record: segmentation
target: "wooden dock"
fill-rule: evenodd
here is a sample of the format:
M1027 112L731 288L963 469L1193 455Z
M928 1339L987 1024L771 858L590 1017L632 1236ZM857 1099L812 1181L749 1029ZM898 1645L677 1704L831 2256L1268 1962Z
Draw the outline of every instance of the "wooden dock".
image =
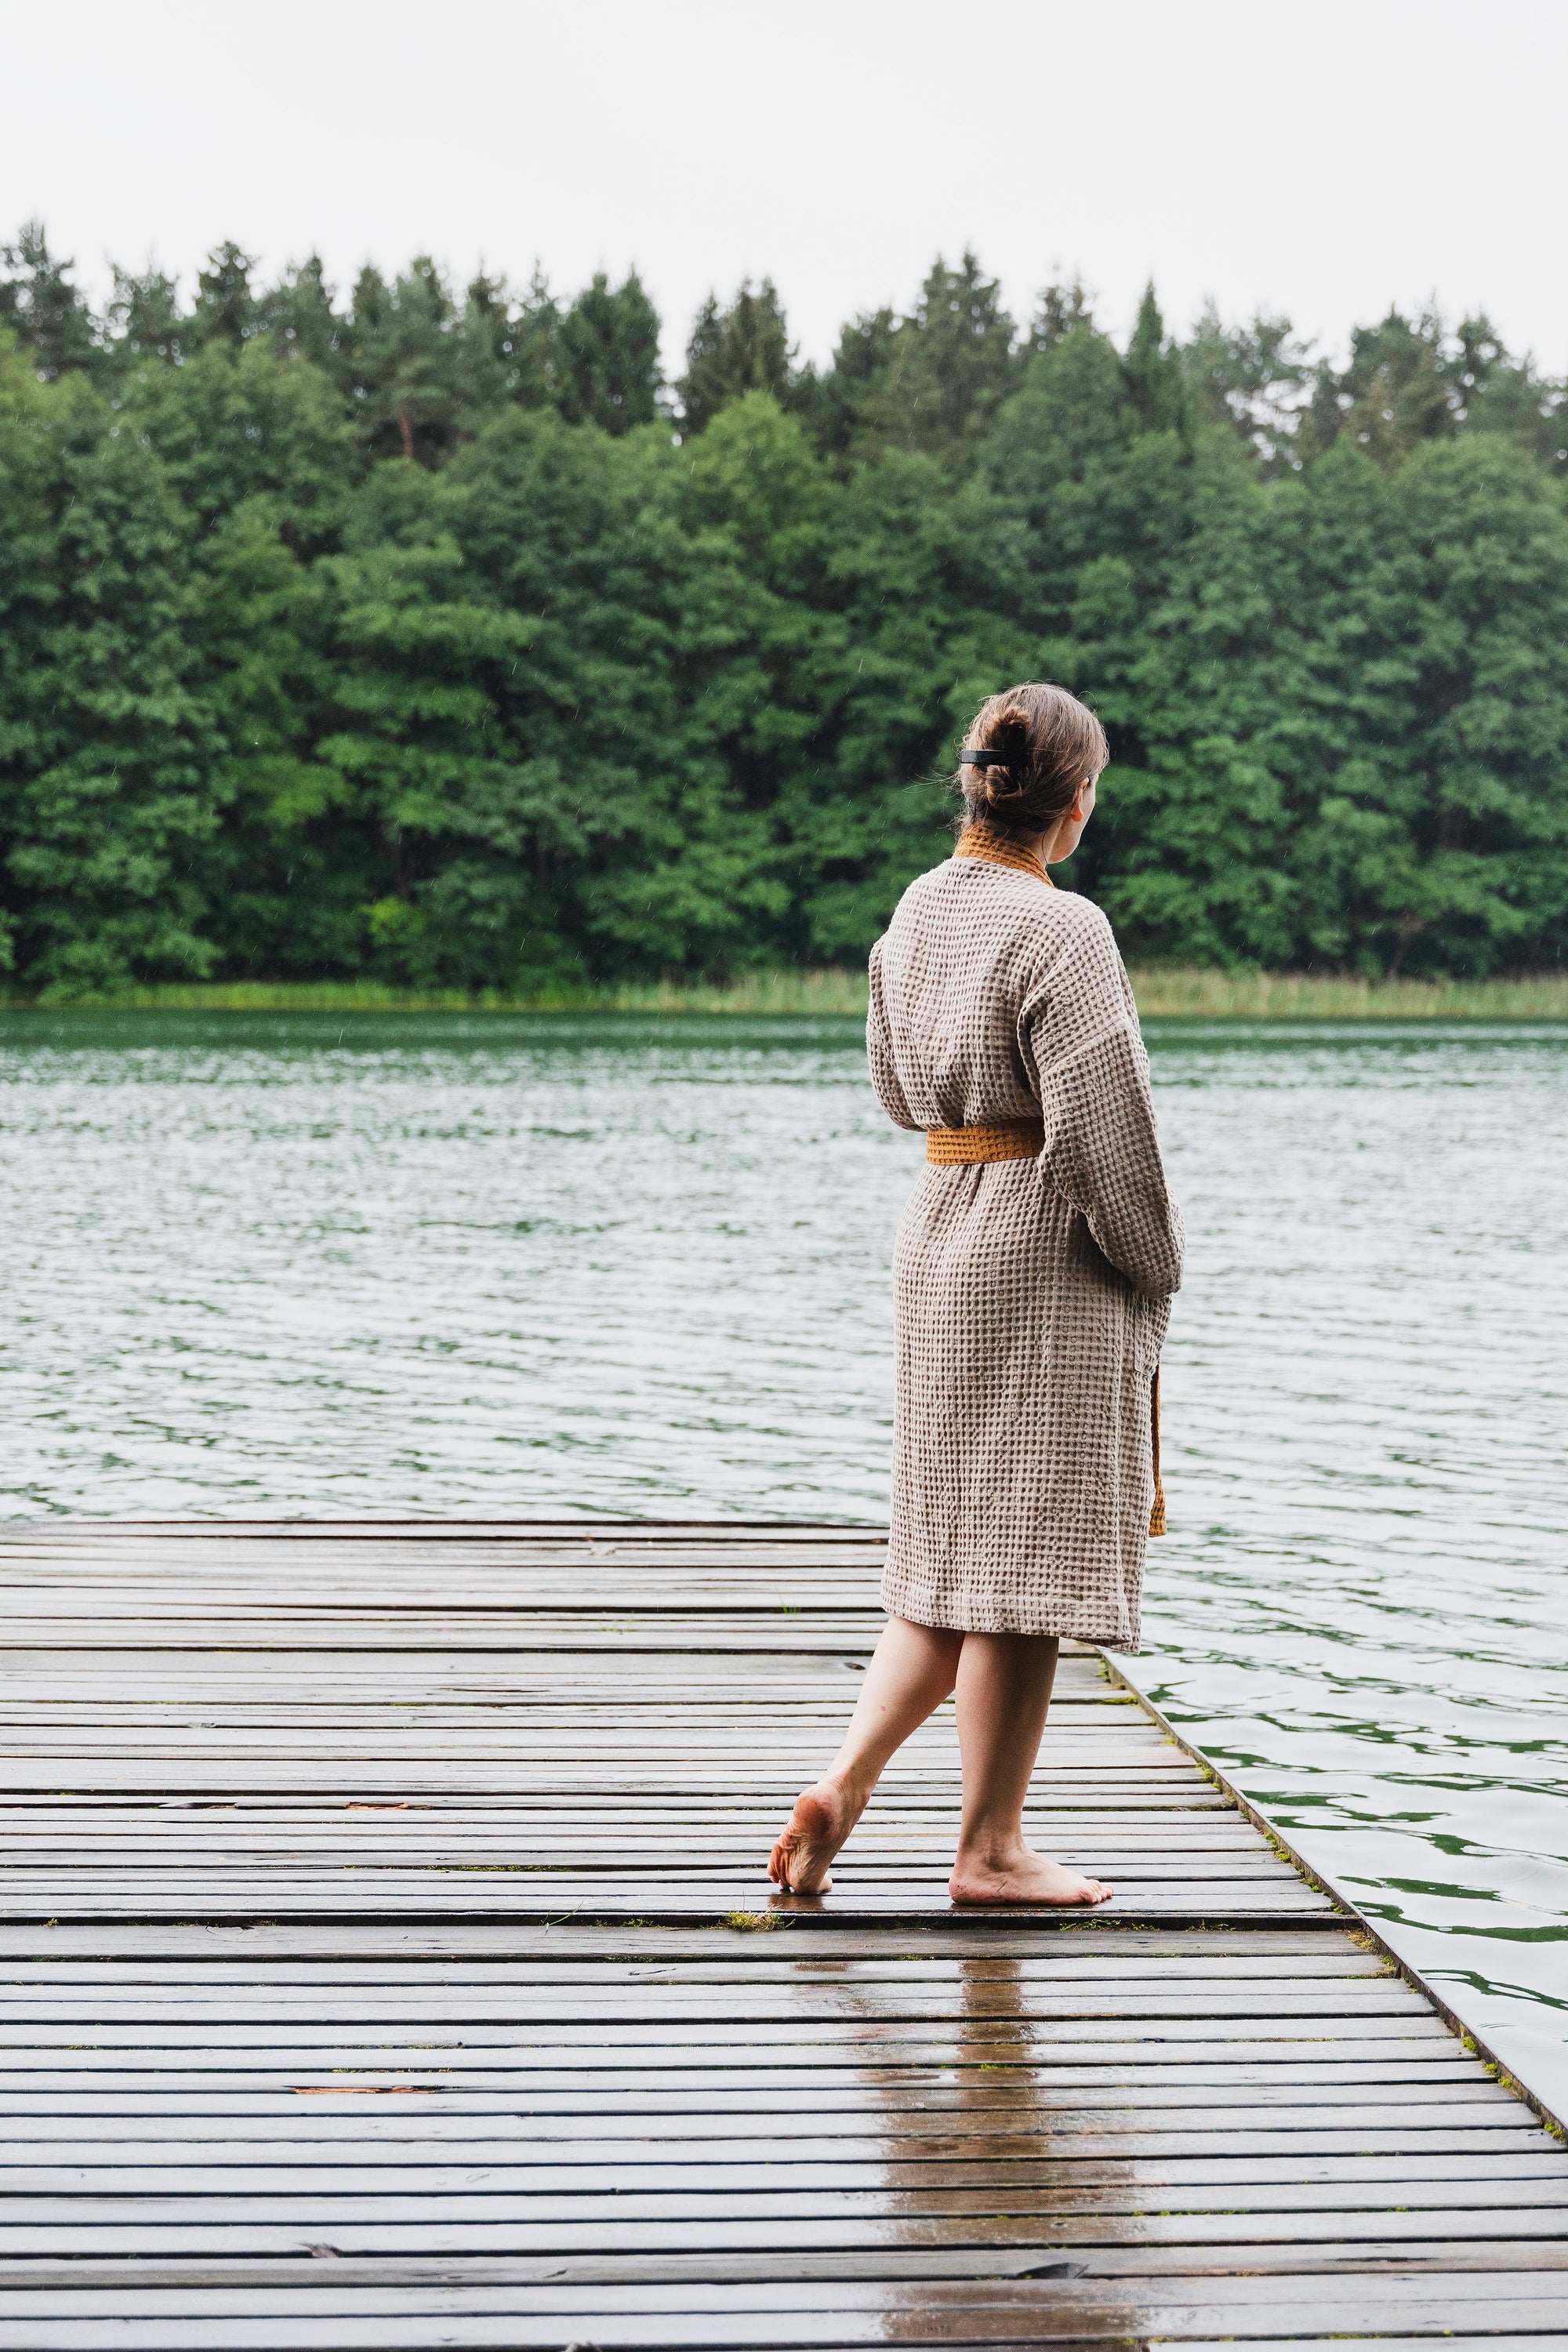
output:
M951 1708L902 1751L823 1900L773 1897L764 1860L785 1806L835 1743L877 1631L878 1537L856 1528L574 1525L14 1527L0 1542L10 1635L0 1665L0 2025L6 2208L0 2219L0 2351L395 2352L421 2347L1299 2346L1338 2338L1568 2347L1568 2155L1546 2128L1085 1648L1064 1658L1030 1815L1040 1843L1114 1879L1117 1901L1097 1915L954 1913L945 1892L959 1790Z

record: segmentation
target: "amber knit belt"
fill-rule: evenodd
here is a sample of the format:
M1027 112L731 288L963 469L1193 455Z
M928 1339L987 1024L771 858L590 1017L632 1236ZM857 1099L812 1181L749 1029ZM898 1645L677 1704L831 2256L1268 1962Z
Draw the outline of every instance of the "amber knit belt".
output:
M968 1165L1037 1157L1044 1148L1044 1127L1041 1121L980 1124L960 1128L941 1128L926 1130L926 1156L929 1163L939 1165Z

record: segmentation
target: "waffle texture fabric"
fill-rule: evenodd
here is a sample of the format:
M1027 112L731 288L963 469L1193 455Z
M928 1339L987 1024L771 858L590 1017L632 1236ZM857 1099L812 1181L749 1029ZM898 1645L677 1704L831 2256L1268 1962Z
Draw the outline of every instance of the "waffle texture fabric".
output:
M953 858L910 884L870 959L869 1057L874 1087L888 1115L911 1130L1043 1118L1045 1143L1037 1158L923 1169L900 1222L894 1259L899 1363L890 1539L881 1600L889 1612L931 1626L1080 1637L1126 1651L1139 1646L1141 1587L1154 1485L1150 1397L1184 1252L1181 1216L1167 1190L1132 992L1107 918L1082 896L1047 887L1033 873L972 855Z

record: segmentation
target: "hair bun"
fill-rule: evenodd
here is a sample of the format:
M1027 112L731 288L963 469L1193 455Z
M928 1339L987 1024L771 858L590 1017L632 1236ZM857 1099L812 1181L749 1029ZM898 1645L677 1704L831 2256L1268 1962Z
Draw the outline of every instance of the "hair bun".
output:
M1028 713L1014 703L996 714L984 731L984 740L978 749L995 754L995 763L979 767L971 789L972 803L991 813L1016 802L1027 785L1030 763Z
M972 813L1020 833L1044 832L1071 806L1085 780L1099 775L1110 757L1102 725L1093 712L1060 686L1033 682L994 696L981 706L966 739L969 748L953 780Z
M984 741L977 748L996 753L998 765L1005 768L1021 767L1027 762L1029 751L1028 714L1016 706L1010 706L995 716L985 731Z

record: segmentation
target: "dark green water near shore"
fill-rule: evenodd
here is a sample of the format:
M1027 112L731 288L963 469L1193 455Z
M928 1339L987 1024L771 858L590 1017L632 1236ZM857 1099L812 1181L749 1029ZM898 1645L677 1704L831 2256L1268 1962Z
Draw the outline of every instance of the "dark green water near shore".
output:
M7 1308L0 1353L4 1510L16 1514L549 1514L878 1517L884 1510L890 1402L889 1247L920 1150L871 1102L857 1025L840 1020L27 1013L0 1016L0 1176L6 1202ZM1568 1033L1558 1027L1241 1026L1150 1024L1163 1135L1192 1242L1166 1360L1166 1457L1173 1536L1152 1549L1142 1682L1559 2108L1568 2103Z

